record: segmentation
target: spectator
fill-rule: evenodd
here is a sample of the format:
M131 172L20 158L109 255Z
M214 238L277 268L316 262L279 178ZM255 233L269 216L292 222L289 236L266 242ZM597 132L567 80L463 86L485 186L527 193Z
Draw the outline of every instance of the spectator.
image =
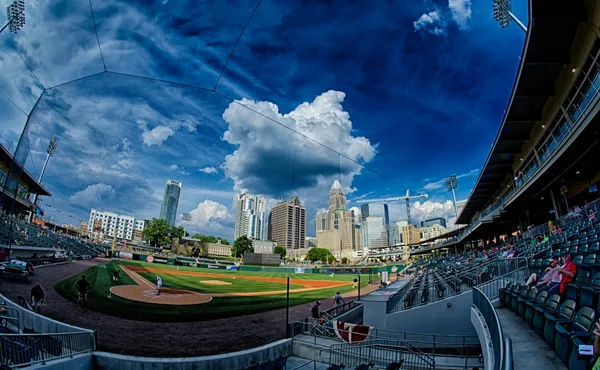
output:
M593 332L594 337L595 335L595 339L593 344L594 352L594 356L598 358L597 359L593 368L595 370L600 369L600 323L596 322L595 325L595 329Z
M36 308L37 306L37 311L40 315L41 313L41 307L43 303L45 296L45 294L43 290L39 284L33 287L30 294L30 299L32 307L34 312L36 312Z
M545 272L544 276L540 279L539 275L532 273L526 283L530 287L535 285L539 288L544 286L548 286L554 279L557 283L560 282L560 273L555 269L558 264L558 258L552 258L550 262L550 266L546 268L544 272Z
M321 304L321 302L317 300L311 309L311 317L316 320L312 320L314 321L318 320L319 318L319 307Z
M334 299L334 307L336 310L336 315L338 314L338 310L336 309L346 303L345 302L339 291L337 291L333 299Z
M567 253L562 256L563 265L560 267L556 267L556 270L561 273L559 285L553 285L549 290L549 294L556 294L557 292L562 295L565 291L567 283L570 283L575 276L576 272L576 265L572 262L572 258L570 254Z
M594 210L590 210L589 213L588 218L590 221L594 221L595 219L595 215Z
M76 286L77 289L79 293L80 307L81 311L83 311L87 310L86 306L85 306L87 299L87 294L91 287L90 283L86 280L86 276L82 275L80 280L77 281Z

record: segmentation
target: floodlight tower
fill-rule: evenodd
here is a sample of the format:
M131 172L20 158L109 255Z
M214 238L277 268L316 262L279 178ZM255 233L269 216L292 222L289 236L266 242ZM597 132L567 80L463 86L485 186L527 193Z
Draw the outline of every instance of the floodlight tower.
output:
M494 17L500 24L504 28L508 27L513 20L523 31L527 32L526 26L512 13L511 8L511 0L493 0L493 5Z
M8 27L10 32L16 33L24 26L26 22L25 15L25 0L15 0L6 8L7 14L7 23L3 25L0 29L0 34Z
M39 177L38 182L41 185L42 180L49 161L49 159L53 156L58 144L56 139L57 138L53 137L50 142L47 148L47 155L42 169ZM32 202L34 206L34 208L37 207L36 202L37 204L38 194L34 194L34 196ZM33 211L30 216L29 222L31 222L33 217ZM34 211L35 213L35 208Z
M444 180L444 183L447 189L447 190L452 192L454 205L455 212L455 216L458 217L456 202L455 190L458 186L458 182L457 177L455 174L448 177Z

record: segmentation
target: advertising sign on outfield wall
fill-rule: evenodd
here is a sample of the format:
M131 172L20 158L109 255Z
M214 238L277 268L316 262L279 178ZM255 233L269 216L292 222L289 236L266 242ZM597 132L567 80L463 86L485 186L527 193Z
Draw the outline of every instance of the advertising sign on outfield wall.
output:
M146 261L150 263L152 263L154 261L154 257L152 255L148 255L146 258Z
M236 271L238 270L237 266L227 266L226 269L228 270L232 270Z
M300 267L296 267L294 270L294 273L299 274L303 274L305 273L305 269Z
M128 252L119 252L119 258L128 260L132 260L133 258L133 254Z

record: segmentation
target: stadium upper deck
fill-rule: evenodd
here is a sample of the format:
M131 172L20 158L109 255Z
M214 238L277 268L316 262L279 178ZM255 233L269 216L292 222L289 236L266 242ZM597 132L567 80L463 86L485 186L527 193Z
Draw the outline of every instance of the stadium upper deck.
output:
M464 208L456 223L468 225L459 237L459 241L486 239L508 234L550 221L567 213L571 207L599 198L596 186L600 178L599 166L595 160L600 152L598 144L600 72L600 31L597 26L600 22L600 9L583 1L550 1L530 0L529 26L520 65L510 100L497 136L486 162Z

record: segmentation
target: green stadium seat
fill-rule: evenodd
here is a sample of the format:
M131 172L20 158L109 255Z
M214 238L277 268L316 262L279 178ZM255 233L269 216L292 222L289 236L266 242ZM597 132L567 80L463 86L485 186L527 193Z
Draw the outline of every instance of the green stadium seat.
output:
M555 338L555 327L558 323L571 321L575 315L576 303L574 300L565 300L560 306L557 312L548 312L544 314L545 318L545 322L543 330L543 336L547 344L554 350Z
M588 307L582 307L576 314L573 321L565 321L557 323L555 329L555 337L554 346L559 357L563 363L567 364L571 348L570 347L573 338L577 336L588 336L591 332L594 325L595 315L595 311Z
M543 332L545 321L545 313L552 313L557 311L561 301L561 297L557 294L553 294L547 298L543 305L535 305L533 308L534 313L532 323L532 327L538 335L543 336Z

